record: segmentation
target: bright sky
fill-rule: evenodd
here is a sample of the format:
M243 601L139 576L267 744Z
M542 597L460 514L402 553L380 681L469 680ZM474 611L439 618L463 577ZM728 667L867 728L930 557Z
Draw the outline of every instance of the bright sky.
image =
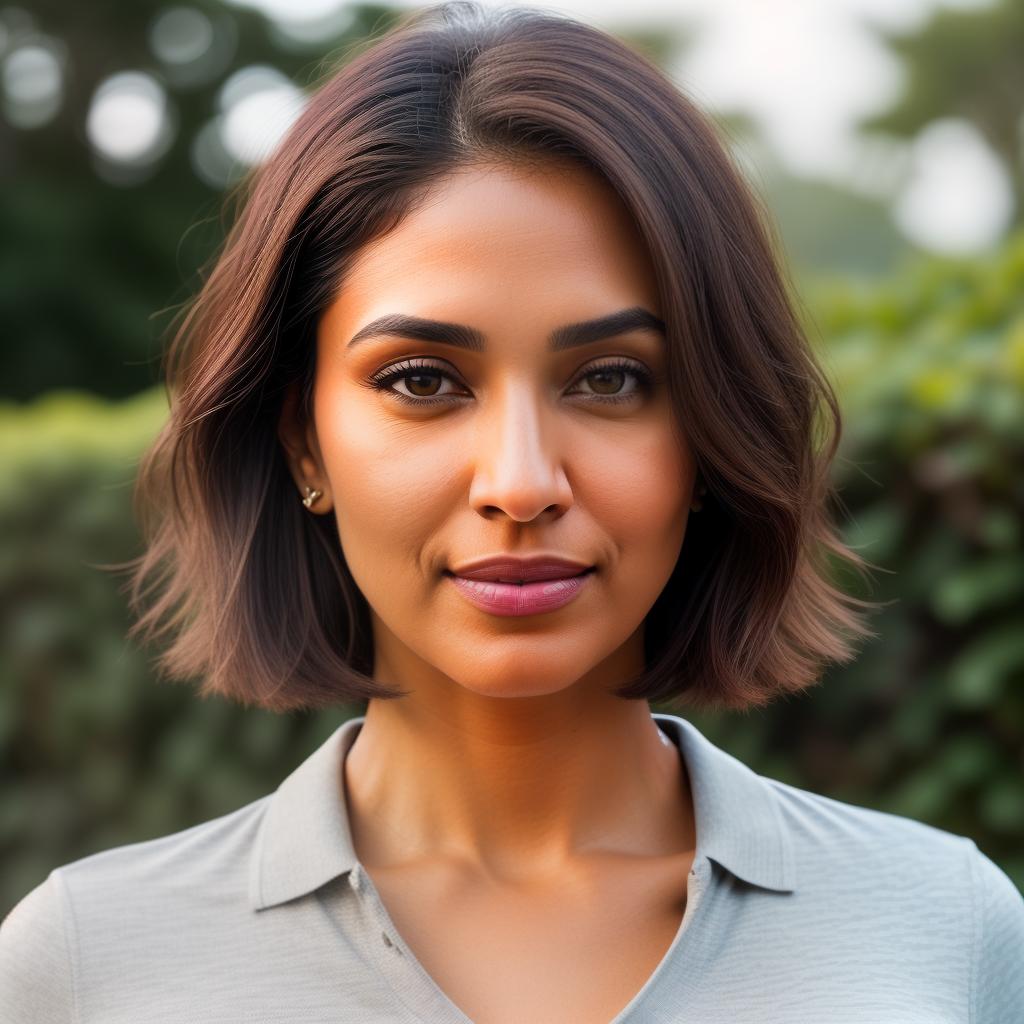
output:
M962 253L985 248L1001 232L1012 211L1012 199L1005 172L971 126L961 122L938 125L923 134L913 147L868 145L852 129L855 118L884 108L899 92L902 69L873 34L872 25L901 29L919 25L938 7L970 8L987 6L990 0L565 0L535 4L609 29L695 27L695 44L669 69L676 81L707 109L745 111L756 118L783 164L795 174L828 179L891 199L896 223L915 242L929 248ZM235 0L260 8L280 20L321 17L345 5L337 0ZM423 4L398 0L399 6L418 7Z

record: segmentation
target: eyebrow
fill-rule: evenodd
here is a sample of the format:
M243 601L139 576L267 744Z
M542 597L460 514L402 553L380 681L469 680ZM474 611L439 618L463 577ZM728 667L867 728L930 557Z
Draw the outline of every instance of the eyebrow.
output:
M401 314L392 314L375 319L358 330L348 343L348 349L373 337L398 336L420 341L441 343L479 352L486 350L486 338L483 332L466 325ZM548 337L548 346L551 351L558 352L637 330L654 331L665 337L665 323L643 307L635 306L599 318L565 325L554 330Z

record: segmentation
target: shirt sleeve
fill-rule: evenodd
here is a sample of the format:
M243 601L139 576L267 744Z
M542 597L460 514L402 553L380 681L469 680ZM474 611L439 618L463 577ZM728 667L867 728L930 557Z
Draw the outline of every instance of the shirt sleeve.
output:
M971 1024L1006 1024L1024 1020L1024 899L1009 876L972 842L970 853L975 912L975 932Z
M63 880L56 868L45 880L21 899L0 923L0 1020L14 1024L71 1024L75 1019L71 961L67 935L64 901L66 897Z

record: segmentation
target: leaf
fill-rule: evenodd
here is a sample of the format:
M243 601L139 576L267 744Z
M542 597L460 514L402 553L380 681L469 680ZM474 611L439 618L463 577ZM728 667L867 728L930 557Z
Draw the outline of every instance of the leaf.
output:
M939 583L932 596L931 607L938 618L950 625L961 625L988 609L1024 595L1024 554L1016 554L1010 557L1004 556L970 564L951 574Z
M947 677L947 691L952 701L960 707L983 707L994 702L1002 692L1013 671L1024 665L1024 630L1016 619L984 634L970 645L951 665Z

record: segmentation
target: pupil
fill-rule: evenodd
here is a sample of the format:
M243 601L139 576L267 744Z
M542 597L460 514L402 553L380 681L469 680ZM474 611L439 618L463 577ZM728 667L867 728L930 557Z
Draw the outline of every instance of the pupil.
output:
M438 381L439 377L435 374L419 373L408 375L406 379L411 382L415 381L419 382L426 381ZM425 396L416 390L421 384L418 383L410 385L412 392L421 396ZM429 392L429 386L426 396L428 397L434 392Z
M613 382L617 382L616 379L623 377L623 371L619 370L599 370L593 375L599 380L604 377L606 384L609 378L611 378ZM619 388L611 388L608 393L615 393Z

